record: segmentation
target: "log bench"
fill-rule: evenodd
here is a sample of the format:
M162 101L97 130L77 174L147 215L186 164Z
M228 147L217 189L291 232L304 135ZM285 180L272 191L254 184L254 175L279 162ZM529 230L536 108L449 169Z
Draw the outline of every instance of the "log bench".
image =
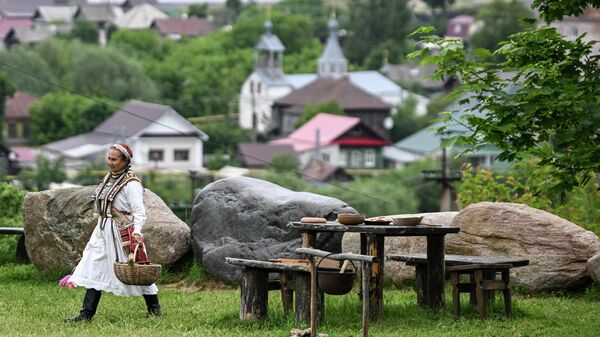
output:
M16 249L16 256L18 260L23 261L29 261L25 245L25 240L24 229L21 227L0 227L0 234L10 234L21 235L18 241Z
M281 290L283 308L285 313L291 310L293 299L295 296L295 320L301 322L307 322L310 318L310 273L308 265L286 263L267 261L244 259L227 257L226 262L231 265L242 268L242 278L240 282L240 312L239 316L241 320L255 321L264 319L267 315L268 301L268 290ZM279 277L279 281L269 281L269 273L277 273Z
M418 305L424 306L427 293L427 276L426 272L427 258L425 253L411 253L409 254L389 254L385 256L388 261L397 261L404 262L410 266L415 266L415 275L417 300ZM445 254L445 267L468 265L473 265L508 264L512 267L517 267L529 265L529 260L521 258L516 258L493 256L479 256L457 255L453 255ZM476 295L473 291L471 294L471 304L476 305ZM490 272L487 277L491 277Z

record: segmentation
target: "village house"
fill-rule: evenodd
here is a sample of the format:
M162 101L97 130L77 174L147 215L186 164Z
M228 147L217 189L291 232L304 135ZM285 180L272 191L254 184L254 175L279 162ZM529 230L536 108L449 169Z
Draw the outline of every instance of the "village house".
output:
M342 116L325 113L319 113L299 128L284 138L273 140L269 144L288 144L293 146L294 150L298 155L300 166L305 168L312 159L320 160L325 163L346 168L366 169L383 168L384 164L382 154L383 147L389 144L389 140L383 135L357 117Z
M211 22L207 18L190 17L188 18L174 18L156 19L152 25L152 28L156 30L159 35L164 38L168 38L176 41L186 37L194 37L206 35L214 31L214 28Z
M366 71L348 72L346 59L339 44L337 32L338 28L337 20L332 17L329 22L330 33L323 53L319 59L317 73L285 75L283 71L283 58L285 47L278 37L272 33L272 24L269 20L265 24L265 33L261 35L255 47L255 65L253 71L244 82L241 88L239 103L239 123L242 128L255 130L259 133L266 134L272 133L279 134L284 134L290 130L286 127L281 127L285 120L274 115L274 103L278 100L311 83L324 78L331 78L335 80L346 78L349 83L346 87L351 86L357 88L389 105L390 108L396 107L410 96L417 98L417 113L425 114L428 98L408 92L387 78L377 71ZM295 111L290 116L299 114L303 111ZM336 96L330 92L329 96Z
M3 130L4 138L9 146L21 145L25 145L31 142L29 122L29 107L38 99L24 91L16 91L12 97L7 97L5 104Z
M175 110L169 106L134 100L131 100L106 120L90 132L54 142L42 146L42 150L49 155L56 157L62 156L68 169L80 169L88 164L104 161L106 152L113 143L123 141L130 145L134 153L133 164L136 170L141 171L153 170L170 171L203 171L203 142L208 140L208 136L202 131L189 122Z

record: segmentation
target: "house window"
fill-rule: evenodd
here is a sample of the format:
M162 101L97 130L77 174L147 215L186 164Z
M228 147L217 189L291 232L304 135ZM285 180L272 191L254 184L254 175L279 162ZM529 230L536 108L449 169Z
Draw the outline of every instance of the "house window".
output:
M178 149L174 150L174 160L177 161L188 161L189 159L189 150L187 149Z
M11 138L17 138L17 126L16 121L9 121L8 124L8 137Z
M29 122L28 121L24 121L23 124L23 137L25 138L29 138L30 134L29 126Z
M574 37L578 36L578 28L579 27L575 26L573 27L572 28L572 36Z
M348 157L349 153L345 151L341 151L339 158L340 158L340 162L339 165L343 167L347 167L348 165Z
M261 82L257 83L257 93L260 94L261 92L261 83L259 83Z
M350 154L350 166L355 168L362 167L362 157L361 152L357 150L353 150Z
M164 150L160 150L153 149L149 150L149 161L164 161Z
M327 153L322 153L321 158L323 162L328 163L330 162L330 155Z
M254 93L254 83L252 80L250 83L250 93Z
M376 163L376 155L374 150L366 150L365 153L364 163L365 167L371 168L375 167Z

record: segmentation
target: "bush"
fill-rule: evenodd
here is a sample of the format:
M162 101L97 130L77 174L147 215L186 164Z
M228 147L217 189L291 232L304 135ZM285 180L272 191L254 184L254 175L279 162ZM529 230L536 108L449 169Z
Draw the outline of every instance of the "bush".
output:
M548 167L540 167L537 160L533 159L517 163L504 174L500 174L487 170L475 170L469 166L464 166L462 183L458 187L458 203L461 208L473 203L484 201L491 201L521 203L550 212L575 223L600 235L600 184L598 178L593 179L583 186L575 188L567 194L562 195L554 191L548 181Z

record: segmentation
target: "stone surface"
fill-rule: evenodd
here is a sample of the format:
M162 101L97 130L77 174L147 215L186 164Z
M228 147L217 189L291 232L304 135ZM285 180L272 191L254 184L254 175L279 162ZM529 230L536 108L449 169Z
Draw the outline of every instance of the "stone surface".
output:
M600 283L600 253L598 253L588 260L586 265L588 273L592 278L594 281Z
M227 281L239 281L241 274L239 269L225 264L225 257L230 257L263 260L279 257L297 258L294 250L301 246L300 233L296 230L287 229L287 224L306 216L323 217L329 220L335 220L338 213L357 213L344 202L337 199L306 192L296 192L262 180L245 177L233 177L218 180L206 186L196 197L191 216L192 246L196 260L208 273ZM339 252L341 248L341 234L324 234L319 235L317 245L320 249Z
M384 250L385 254L418 253L426 253L426 237L386 237ZM405 280L414 280L415 276L415 268L411 266L407 266L402 262L387 262L386 260L384 274L386 278L392 281L396 284L400 284ZM416 214L424 217L420 224L448 226L452 221L458 212L437 212L433 213L424 213ZM342 245L343 252L349 252L360 253L360 235L357 233L346 233L343 238ZM389 215L392 217L395 215Z
M27 252L32 262L40 269L45 270L53 268L70 268L74 267L84 248L96 224L93 218L93 204L91 196L95 187L78 187L36 192L31 192L26 195L23 205L24 224ZM144 193L144 201L148 217L143 230L145 240L150 260L155 263L168 264L175 262L185 254L190 249L190 228L172 213L168 207L157 195L146 189Z
M576 289L591 281L585 265L589 259L600 251L600 241L595 234L553 214L521 204L482 202L465 207L454 219L451 225L460 227L461 231L456 235L446 235L446 252L450 254L479 255L492 255L525 258L530 260L529 266L511 269L511 282L527 290L534 292L564 289Z

